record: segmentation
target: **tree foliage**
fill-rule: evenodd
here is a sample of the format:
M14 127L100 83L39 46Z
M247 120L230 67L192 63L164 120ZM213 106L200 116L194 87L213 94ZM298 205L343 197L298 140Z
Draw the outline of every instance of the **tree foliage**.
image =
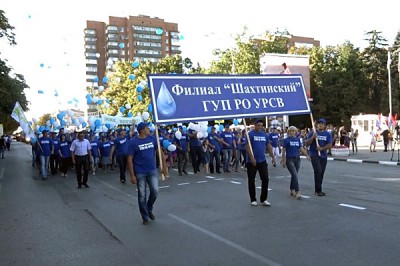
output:
M24 91L24 89L29 87L26 84L23 76L19 74L12 74L12 68L7 65L7 61L0 57L0 93L1 97L0 114L0 121L4 126L6 132L12 132L18 127L18 123L10 116L15 105L15 103L17 100L25 111L28 103ZM4 11L0 10L0 38L7 38L10 45L16 45L14 34L12 31L14 28L8 23L8 19L5 15Z

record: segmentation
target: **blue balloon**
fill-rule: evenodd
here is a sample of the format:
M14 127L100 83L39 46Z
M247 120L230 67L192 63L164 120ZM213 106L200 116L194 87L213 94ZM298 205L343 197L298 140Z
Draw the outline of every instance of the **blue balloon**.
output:
M57 92L53 95L56 97L58 97L58 93Z
M97 102L98 105L101 105L102 104L102 100L100 98Z
M137 97L138 101L142 101L143 99L142 95L138 95Z
M141 93L143 89L143 87L141 86L139 86L136 88L138 93Z
M224 129L224 127L221 123L219 126L219 130L221 133Z
M156 31L156 32L157 35L161 35L163 32L164 31L160 28L159 27Z
M168 148L171 144L172 143L168 140L163 140L163 146L165 149L169 149Z
M132 117L133 115L130 111L128 114L128 117Z
M42 64L41 62L40 67L43 68L44 66L43 62Z
M148 112L152 113L153 111L153 109L152 104L149 104L148 107Z
M87 125L87 123L86 122L82 122L82 126L84 129Z
M38 94L44 94L44 91L42 90L38 90Z
M66 124L67 123L63 120L61 120L60 123L61 126L65 126Z
M55 121L55 119L51 117L50 119L50 123L53 124Z
M236 127L239 123L237 119L234 119L233 122Z
M42 124L39 128L39 131L42 132L45 128Z
M93 105L93 101L92 98L88 98L87 100L87 104L91 105L92 103ZM67 103L71 103L70 102L72 103L73 102L71 101Z
M134 80L135 79L135 75L134 74L130 74L129 77L130 80Z
M208 126L207 131L210 135L211 132L211 128L212 127Z
M78 99L77 98L73 98L73 101L78 102Z
M108 123L105 124L105 125L107 129L110 129L111 125Z
M119 46L119 48L123 49L125 47L124 44L125 43L120 43Z
M108 99L106 99L106 103L110 103L110 100Z
M121 113L124 113L125 111L125 107L121 106L119 110L120 110Z
M100 126L101 124L101 123L100 119L96 119L94 123L96 127Z
M57 113L57 118L60 120L64 119L63 118L62 114L60 112L58 115Z
M72 104L74 102L71 100L67 102L69 103L67 104Z
M34 143L32 144L36 143L37 140L36 137L32 137L31 139L31 143Z
M99 80L98 76L97 78L96 76L94 79L94 82L98 82Z
M132 63L132 67L137 68L139 65L139 63L140 62L136 61Z
M102 81L104 82L102 83L107 83L108 81L108 77L103 77Z

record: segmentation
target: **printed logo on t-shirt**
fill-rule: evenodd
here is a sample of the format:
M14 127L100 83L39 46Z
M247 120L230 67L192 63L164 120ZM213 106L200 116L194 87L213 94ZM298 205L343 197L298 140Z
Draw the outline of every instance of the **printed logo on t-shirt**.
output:
M327 136L318 135L318 140L325 141L327 141Z
M148 142L150 143L141 144L138 146L141 151L144 150L154 148L154 146L153 142Z
M289 145L290 143L290 146L295 147L299 147L300 145L300 143L296 141L290 141Z
M254 141L256 141L265 142L266 140L265 136L254 136Z

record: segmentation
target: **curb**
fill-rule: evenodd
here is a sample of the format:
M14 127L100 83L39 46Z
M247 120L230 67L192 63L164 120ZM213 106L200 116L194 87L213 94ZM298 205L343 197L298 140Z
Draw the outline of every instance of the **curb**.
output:
M328 161L340 161L352 163L368 163L384 165L395 166L400 166L400 162L392 161L374 161L370 160L354 159L348 159L342 158L328 157ZM302 159L306 159L308 157L302 156L301 157Z

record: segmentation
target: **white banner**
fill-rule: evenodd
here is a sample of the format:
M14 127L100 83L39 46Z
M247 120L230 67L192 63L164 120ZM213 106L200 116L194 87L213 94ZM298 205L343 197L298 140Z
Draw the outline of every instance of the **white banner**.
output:
M142 117L141 116L129 117L113 116L102 114L101 117L102 125L108 124L117 125L115 126L122 125L129 125L136 124L136 125L143 121Z

